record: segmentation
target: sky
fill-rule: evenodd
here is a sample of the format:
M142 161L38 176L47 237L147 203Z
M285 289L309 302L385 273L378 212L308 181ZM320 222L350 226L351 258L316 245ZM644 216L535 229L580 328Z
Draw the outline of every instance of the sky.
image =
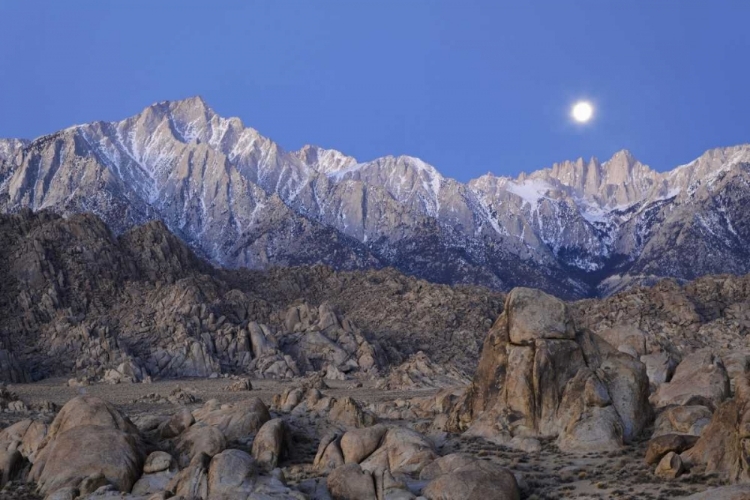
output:
M417 156L437 167L443 174L465 181L483 174L515 175L579 157L606 159L622 148L659 171L689 162L707 149L750 142L750 29L750 2L743 0L590 0L479 1L459 0L310 1L306 0L255 1L131 0L127 2L0 0L0 137L34 138L78 123L127 118L151 103L200 95L222 116L236 116L289 151L308 144L337 149L364 161L389 154ZM571 105L582 98L594 103L594 119L583 126L570 119Z

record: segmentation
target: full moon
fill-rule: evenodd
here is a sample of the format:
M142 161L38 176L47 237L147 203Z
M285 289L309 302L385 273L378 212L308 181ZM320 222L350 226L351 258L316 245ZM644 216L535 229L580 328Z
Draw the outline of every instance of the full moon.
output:
M579 102L575 103L572 109L572 116L574 120L580 123L584 123L588 122L591 118L593 114L593 109L592 105L588 102L584 101Z

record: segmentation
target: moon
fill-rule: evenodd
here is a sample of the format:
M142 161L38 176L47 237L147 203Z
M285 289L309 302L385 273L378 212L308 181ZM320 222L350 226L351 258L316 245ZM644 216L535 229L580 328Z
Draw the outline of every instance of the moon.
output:
M573 105L571 114L574 120L579 123L584 123L589 122L593 115L593 106L589 102L585 101L579 101Z

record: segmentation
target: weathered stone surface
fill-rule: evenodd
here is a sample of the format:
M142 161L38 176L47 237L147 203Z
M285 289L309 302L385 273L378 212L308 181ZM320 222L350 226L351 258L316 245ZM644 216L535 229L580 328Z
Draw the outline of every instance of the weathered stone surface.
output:
M8 482L15 479L23 466L23 458L20 452L16 450L9 451L7 450L0 450L0 488L4 487Z
M475 462L479 458L467 453L453 453L438 458L421 471L419 476L420 480L429 481L443 475L465 467Z
M666 408L657 415L654 425L653 437L674 433L700 436L703 430L710 422L712 417L712 413L710 409L704 406L696 405L689 405L687 406L673 406Z
M143 474L134 485L131 491L133 495L149 495L158 493L167 490L171 480L177 475L177 468L156 472Z
M640 361L646 365L648 379L653 386L657 387L662 384L670 381L678 364L672 356L664 352L658 352L640 356Z
M388 429L383 438L380 447L361 463L362 468L372 472L386 468L394 474L417 474L427 465L437 458L433 445L421 434L413 430L401 427L393 427Z
M661 385L651 399L652 404L656 407L661 407L669 405L682 405L689 404L692 398L704 398L710 401L716 406L729 396L730 392L729 378L722 362L716 355L709 351L703 350L688 356L678 365L670 382Z
M382 423L374 426L361 429L350 430L343 434L340 441L340 446L344 459L345 463L360 463L374 452L380 445L388 429Z
M557 443L562 451L604 451L621 448L623 442L624 429L623 425L612 402L606 387L594 373L587 369L581 369L567 385L559 410L560 420L566 425L559 434Z
M346 427L354 427L358 428L370 426L374 424L376 419L372 415L367 412L363 411L360 405L355 400L350 397L345 397L340 399L336 399L329 413L329 417L332 421L337 423Z
M623 426L623 438L625 442L629 442L639 435L652 418L652 409L648 402L649 394L649 381L645 366L637 359L619 354L613 354L607 356L601 363L597 371L598 376L604 383Z
M138 430L132 422L118 411L113 405L99 398L92 396L78 396L64 405L59 412L50 426L48 432L48 439L55 439L57 435L75 427L84 426L97 426L117 429L130 434L137 434Z
M656 464L669 452L681 453L689 449L695 445L698 440L697 436L681 434L665 434L654 438L649 441L646 453L645 460L647 464Z
M179 435L190 427L195 421L195 420L191 412L186 408L179 410L168 420L159 426L159 433L162 439L169 439Z
M681 457L673 451L670 451L660 460L656 468L655 473L656 476L670 479L674 479L684 472L684 466Z
M378 500L376 494L375 483L372 474L368 471L364 470L357 464L347 464L334 469L328 476L327 483L331 496L334 500Z
M230 449L215 455L211 460L208 475L208 499L213 500L230 500L236 498L245 498L252 492L255 486L256 478L258 472L256 462L249 454L240 450Z
M143 471L146 474L155 473L176 468L176 463L173 457L168 453L161 451L155 451L148 455L144 464Z
M78 487L85 478L97 473L103 473L107 481L121 491L129 491L141 473L143 458L140 443L136 435L130 434L114 428L95 425L80 425L56 434L40 452L30 474L30 479L38 483L41 492L48 494L67 486Z
M9 451L18 450L24 458L33 464L36 459L37 452L44 442L47 435L48 426L44 423L38 420L24 419L4 429L0 434L0 450L5 450Z
M540 450L537 438L557 437L559 446L572 451L599 450L618 447L639 435L651 419L651 409L648 403L649 385L645 366L631 355L619 352L602 339L587 332L575 332L566 308L557 303L557 299L523 290L521 294L523 300L512 299L514 292L509 295L505 310L493 326L485 342L480 363L469 391L455 406L448 420L448 426L456 430L466 429L466 435L480 437L505 446L521 447L527 450ZM573 333L572 339L524 338L521 343L514 342L512 334L513 323L528 317L558 325L548 329L567 332L568 326ZM543 317L537 306L530 306L532 300L537 300L553 313L554 321Z
M271 419L266 405L258 398L252 398L247 400L230 405L219 405L217 401L207 401L203 407L193 413L196 421L200 423L218 428L229 442L245 438L257 432L264 423Z
M109 484L121 491L129 491L141 473L143 460L142 444L137 428L113 406L101 399L90 396L79 396L66 403L52 422L46 437L39 447L35 462L28 477L38 483L40 491L48 495L61 488L70 487L78 488L86 478L101 473Z
M278 418L264 423L254 438L252 446L252 455L256 462L262 467L268 470L274 469L285 451L287 436L286 434L287 430L283 420Z
M620 325L616 325L611 328L600 331L599 335L606 341L620 351L630 355L637 359L647 354L646 335L643 331L631 325L625 324Z
M395 478L387 468L373 473L377 495L379 499L388 500L414 500L417 498L408 488L406 482Z
M313 464L316 470L322 473L329 472L345 463L343 453L340 446L341 435L336 432L330 432L322 437Z
M12 383L21 383L30 382L31 378L27 370L23 368L23 367L13 353L6 349L0 349L0 381Z
M242 378L232 383L224 389L229 392L236 392L249 391L253 389L252 383L251 383L250 379L246 378Z
M515 344L524 344L539 339L575 339L575 331L565 303L539 290L527 288L515 288L508 295L506 302L506 309L510 308L513 312L509 316L509 329L510 341Z
M747 403L735 398L723 402L713 415L710 423L704 429L700 437L694 446L680 455L689 468L693 464L704 464L706 473L716 473L732 482L741 482L750 479L750 422L750 412L747 407Z
M378 383L378 388L388 390L404 390L424 388L445 388L468 385L472 380L464 374L450 365L446 366L433 363L429 357L424 352L420 351L402 364L391 368L386 378Z
M175 451L177 455L177 460L181 467L185 467L194 459L199 456L204 455L210 458L227 448L227 440L219 427L201 423L197 423L192 426L185 432L179 436L175 444Z
M207 499L208 495L208 467L212 458L204 453L197 453L182 470L169 481L166 490L172 492L175 496L189 499Z
M441 475L431 481L422 492L423 496L430 500L520 500L520 492L515 477L508 470L488 462L478 460L461 467L457 468L446 474Z

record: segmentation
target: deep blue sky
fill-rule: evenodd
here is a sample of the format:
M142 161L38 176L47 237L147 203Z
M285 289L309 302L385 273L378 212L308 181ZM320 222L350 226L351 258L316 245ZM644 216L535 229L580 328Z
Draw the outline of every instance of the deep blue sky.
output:
M290 150L311 143L344 151L363 161L387 154L408 154L420 157L461 181L484 173L515 174L581 156L606 158L623 147L660 171L691 160L708 148L750 142L750 1L712 0L606 1L542 0L509 2L452 0L336 1L281 0L277 1L72 1L0 0L0 137L35 137L76 123L126 118L153 102L201 94L220 115L236 116ZM592 100L598 109L595 121L582 128L569 122L569 106L580 97Z

